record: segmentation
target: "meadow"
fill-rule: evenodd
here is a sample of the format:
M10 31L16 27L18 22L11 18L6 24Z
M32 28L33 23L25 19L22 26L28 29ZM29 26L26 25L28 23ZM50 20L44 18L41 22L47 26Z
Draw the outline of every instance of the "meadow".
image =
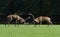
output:
M7 24L6 26L1 24L0 25L0 37L60 37L60 25L48 25L50 26L44 25L39 25L41 26L37 25L36 27L33 25L18 25L20 26L16 25L18 26L12 25L12 24L8 26Z

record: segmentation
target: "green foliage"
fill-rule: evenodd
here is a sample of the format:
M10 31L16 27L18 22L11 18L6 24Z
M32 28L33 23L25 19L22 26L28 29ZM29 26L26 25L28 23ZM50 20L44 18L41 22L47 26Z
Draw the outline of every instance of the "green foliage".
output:
M0 0L0 13L4 13L4 14L10 14L10 13L14 13L16 10L20 10L21 12L30 12L33 13L35 15L39 16L39 15L47 15L47 16L50 16L56 14L57 15L60 14L59 12L58 6L59 4L58 4L58 0L57 0L57 7L56 7L56 0L9 0L9 3L8 0ZM57 9L56 8L57 8ZM58 13L57 13L58 12Z

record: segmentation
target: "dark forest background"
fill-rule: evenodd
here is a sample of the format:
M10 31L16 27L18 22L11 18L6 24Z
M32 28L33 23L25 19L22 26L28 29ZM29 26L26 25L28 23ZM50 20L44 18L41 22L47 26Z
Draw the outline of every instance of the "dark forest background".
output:
M53 22L56 23L60 23L60 0L0 0L0 16L4 16L4 17L9 14L11 14L17 11L17 10L21 10L19 11L26 13L27 12L31 12L31 13L35 15L33 16L38 16L43 15L51 17Z

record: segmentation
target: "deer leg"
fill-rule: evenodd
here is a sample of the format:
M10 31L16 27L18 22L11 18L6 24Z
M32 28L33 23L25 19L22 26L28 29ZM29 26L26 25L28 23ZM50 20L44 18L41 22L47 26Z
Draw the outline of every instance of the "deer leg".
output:
M39 20L41 26L43 20L42 19L42 18Z
M18 21L16 20L15 25L15 27Z
M47 21L47 22L52 25L53 25L53 24L49 18ZM48 24L48 26L49 26L49 25Z
M26 24L25 20L23 23Z
M8 27L9 25L12 20L12 19L8 21Z
M38 22L40 22L40 26L42 24L42 20Z
M52 25L54 24L50 21L48 22Z

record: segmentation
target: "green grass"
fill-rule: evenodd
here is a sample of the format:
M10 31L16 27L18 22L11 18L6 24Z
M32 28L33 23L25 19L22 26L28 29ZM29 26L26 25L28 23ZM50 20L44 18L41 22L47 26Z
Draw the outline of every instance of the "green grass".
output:
M0 25L0 37L60 37L60 25L55 25L51 26L50 24L49 28L47 25L40 25L42 26L37 25L35 28L34 25L18 25L20 26L16 25L18 26L12 25L7 26L9 25L5 26L6 25Z

